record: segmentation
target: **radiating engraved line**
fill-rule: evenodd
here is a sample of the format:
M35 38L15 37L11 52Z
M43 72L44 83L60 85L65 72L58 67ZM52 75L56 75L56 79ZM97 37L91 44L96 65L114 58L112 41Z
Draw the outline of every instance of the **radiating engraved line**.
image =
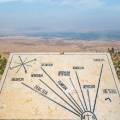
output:
M25 71L26 74L27 72L27 70L24 63L23 62L21 57L19 56L21 63Z
M80 115L68 108L61 104L49 97L39 92L31 87L24 83L22 83L22 84L33 91L46 98L54 103L55 103L63 108L67 110L75 115L80 116L78 117L82 116Z
M22 65L22 63L20 64L9 68L12 69L16 68ZM26 64L37 60L35 59L28 61L23 64L26 65Z
M72 95L69 93L70 96L75 103L80 112L83 113L83 112L80 108L80 107Z
M17 71L16 73L18 73L22 67L22 64Z
M99 89L100 85L101 78L103 69L103 64L102 64L100 72L99 79L98 83L97 90L94 103L93 109L93 113L95 110L96 104L98 96Z
M75 106L75 104L64 91L63 89L61 89L61 88L54 80L41 66L42 71L48 76L48 78L56 85L57 89L58 87L60 91L61 90L65 96L66 96L69 101ZM77 109L76 111L78 112ZM75 109L75 108L74 107L74 109Z
M83 109L79 106L82 111L84 110L85 111L82 101L83 100L81 100L76 88L75 89L75 84L74 86L73 82L71 78L69 79L71 83L71 84L73 87L76 93L81 105L82 105Z
M80 90L81 91L83 100L87 111L88 111L88 110L85 99L81 85L77 72L75 71L78 82Z
M16 73L18 73L20 70L22 66L21 64ZM23 61L24 63L27 59L27 58Z
M68 107L70 107L78 113L78 114L82 114L80 113L77 111L75 110L77 109L74 109L70 103L69 103L62 97L56 92L48 85L43 81L40 79L38 80L41 82L46 86L48 87L46 88L48 88L54 93L62 100L70 106ZM78 110L79 110L79 109L78 108Z
M90 98L89 89L87 89L87 93L89 105L90 110L91 112L91 102Z

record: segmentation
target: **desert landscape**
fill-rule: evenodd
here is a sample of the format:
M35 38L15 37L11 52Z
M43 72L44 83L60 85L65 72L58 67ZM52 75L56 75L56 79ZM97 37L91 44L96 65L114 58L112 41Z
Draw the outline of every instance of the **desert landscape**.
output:
M9 55L9 53L18 52L107 52L108 50L108 48L114 48L119 51L120 49L120 41L98 41L92 40L94 41L77 40L61 40L60 38L56 40L57 39L53 39L45 40L41 38L20 37L0 37L0 52L3 56L8 57Z
M10 53L19 53L23 52L27 53L40 52L58 52L62 53L67 52L110 52L111 55L119 78L120 78L120 64L119 66L120 57L119 53L120 49L120 41L101 41L103 40L97 41L93 40L88 41L82 40L63 40L62 38L46 39L46 40L42 38L32 37L23 37L19 36L15 37L15 36L13 37L0 37L0 53L3 59L3 63L1 64L3 68L2 70L2 72L5 67L6 61L8 58ZM114 48L112 51L110 50L113 48ZM114 52L115 50L115 54Z

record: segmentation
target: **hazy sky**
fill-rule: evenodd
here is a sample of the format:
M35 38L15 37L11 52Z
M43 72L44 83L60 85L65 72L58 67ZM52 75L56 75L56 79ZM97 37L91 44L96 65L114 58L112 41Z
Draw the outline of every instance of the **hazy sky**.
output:
M5 32L9 32L17 31L19 32L24 31L28 31L28 32L32 31L51 32L49 31L56 32L65 32L63 31L70 32L88 31L99 30L120 30L120 0L0 0L0 31Z

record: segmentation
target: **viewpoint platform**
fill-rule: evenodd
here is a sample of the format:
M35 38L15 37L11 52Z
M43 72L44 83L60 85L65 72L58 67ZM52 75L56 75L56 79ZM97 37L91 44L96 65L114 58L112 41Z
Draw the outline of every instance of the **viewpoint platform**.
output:
M38 120L36 119L43 120L120 120L120 83L117 77L110 55L107 53L62 53L64 54L56 53L12 53L9 58L4 74L0 83L0 119L3 120L12 119L21 120L25 119L29 120Z

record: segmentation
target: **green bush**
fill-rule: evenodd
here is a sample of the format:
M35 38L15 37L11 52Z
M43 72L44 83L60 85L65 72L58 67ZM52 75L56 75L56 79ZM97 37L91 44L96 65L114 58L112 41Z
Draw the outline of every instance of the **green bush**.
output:
M0 75L2 75L6 66L7 60L4 56L3 58L0 54Z
M114 66L115 66L115 69L118 76L119 81L120 79L120 51L115 51L115 49L113 48L109 49L108 47L108 52L109 52L112 58Z

